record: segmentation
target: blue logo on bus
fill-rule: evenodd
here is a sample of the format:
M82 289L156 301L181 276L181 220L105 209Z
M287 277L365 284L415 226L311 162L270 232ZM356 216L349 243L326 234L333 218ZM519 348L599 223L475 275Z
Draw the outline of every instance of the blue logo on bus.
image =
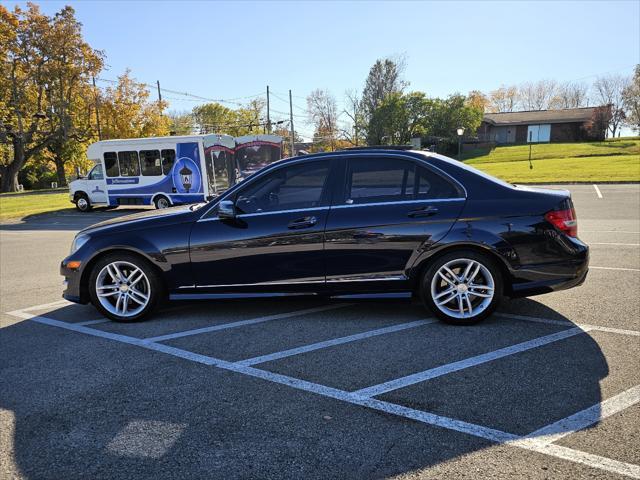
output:
M182 157L174 164L172 175L175 188L178 193L201 193L201 188L202 182L200 170L194 161L187 157Z

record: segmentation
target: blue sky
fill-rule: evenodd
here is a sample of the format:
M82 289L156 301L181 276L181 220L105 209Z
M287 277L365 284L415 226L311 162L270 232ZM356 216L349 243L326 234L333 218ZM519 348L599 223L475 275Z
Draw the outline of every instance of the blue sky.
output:
M230 99L264 92L267 84L284 100L289 89L293 90L296 114L303 115L304 96L315 88L328 88L341 103L346 89L361 89L370 67L377 58L404 54L407 61L406 77L412 90L421 90L434 97L476 89L487 91L503 85L546 78L592 82L597 75L608 73L631 73L633 65L640 62L640 1L436 2L278 2L98 1L64 2L38 2L45 13L52 14L69 2L84 26L85 39L94 47L106 51L108 69L101 76L114 79L128 67L137 79L150 83L160 80L162 87L212 98ZM172 109L188 110L197 102L170 99ZM272 103L273 110L288 112L288 105L274 96ZM302 132L311 131L299 122ZM3 2L8 8L17 2Z

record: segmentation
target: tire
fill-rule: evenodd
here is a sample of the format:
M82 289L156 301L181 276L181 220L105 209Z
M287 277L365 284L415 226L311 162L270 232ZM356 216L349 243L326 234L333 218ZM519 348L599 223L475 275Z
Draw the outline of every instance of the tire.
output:
M156 209L161 209L170 208L171 204L170 200L166 197L162 195L158 195L154 200L154 204Z
M503 290L503 280L501 270L493 259L475 251L462 249L447 253L435 259L425 271L420 284L420 291L423 302L437 317L446 323L454 325L469 325L477 323L490 316L500 303ZM461 278L466 274L466 278Z
M88 287L92 304L106 317L117 322L135 322L147 318L156 308L164 296L163 283L150 262L140 256L123 252L119 252L106 255L98 260L91 270Z
M81 212L87 212L91 210L92 206L88 197L85 193L82 192L75 195L75 204L77 209Z

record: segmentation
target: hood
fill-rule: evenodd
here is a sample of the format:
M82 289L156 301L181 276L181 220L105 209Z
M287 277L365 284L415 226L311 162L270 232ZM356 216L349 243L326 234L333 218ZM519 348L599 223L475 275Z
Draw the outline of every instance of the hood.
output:
M132 230L149 226L169 225L189 221L195 216L199 216L201 213L195 213L200 210L192 211L188 205L184 205L165 209L145 211L129 215L122 216L109 219L90 226L80 231L79 234L90 233L106 230L112 231L116 229L120 231Z

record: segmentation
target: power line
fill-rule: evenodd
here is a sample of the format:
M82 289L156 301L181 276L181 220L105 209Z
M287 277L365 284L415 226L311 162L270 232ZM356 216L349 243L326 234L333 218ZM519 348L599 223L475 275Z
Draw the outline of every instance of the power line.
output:
M198 101L202 101L224 103L235 104L233 105L244 106L238 100L253 98L263 96L263 92L256 94L226 99L217 99L205 97L187 92L183 92L164 88L160 88L161 91L190 98ZM96 80L112 84L118 84L117 80L96 77ZM137 82L148 88L155 88L155 85L151 85L143 82ZM164 98L170 98L169 96Z

